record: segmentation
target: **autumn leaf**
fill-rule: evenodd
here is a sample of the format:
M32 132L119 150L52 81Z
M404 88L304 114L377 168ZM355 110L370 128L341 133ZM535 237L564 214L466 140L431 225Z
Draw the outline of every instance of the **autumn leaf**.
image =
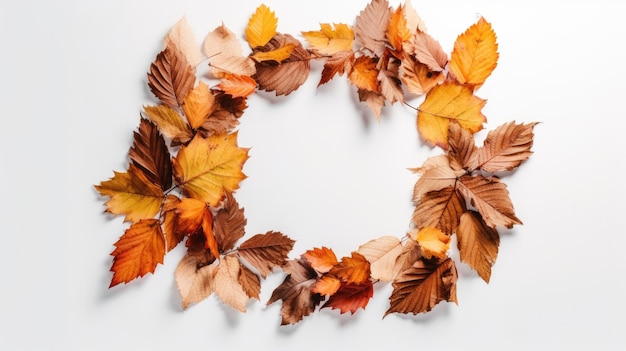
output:
M214 257L218 257L220 253L216 239L213 233L213 216L209 208L205 202L191 198L182 198L181 201L176 204L176 212L177 216L176 221L176 231L188 235L196 234L200 229L205 239L204 248L209 250Z
M316 248L306 251L302 256L303 259L307 261L309 265L319 273L327 273L334 266L338 263L336 256L332 249L325 247Z
M176 210L181 200L176 196L168 194L165 199L161 210L163 215L163 230L167 245L166 244L168 252L174 248L185 239L186 233L182 232L178 227L177 222L178 215Z
M172 170L169 150L163 137L155 124L141 117L138 131L134 132L134 137L133 144L129 151L129 156L131 161L149 180L152 183L160 185L163 191L168 190L172 185Z
M471 88L451 82L444 82L443 84L436 86L429 91L419 109L417 122L419 133L425 140L434 145L447 149L448 145L448 129L449 125L453 120L457 122L465 129L473 133L481 130L486 119L481 111L486 101L475 96Z
M394 271L395 264L398 257L402 251L402 246L399 238L392 236L384 236L370 241L358 247L357 252L365 257L370 264L371 276L372 279L388 282L393 280L395 276Z
M257 85L256 81L252 77L248 76L244 76L231 74L226 74L221 81L216 87L221 90L226 94L230 95L235 98L240 97L245 98L247 97L256 91Z
M506 185L495 177L485 177L481 175L472 176L466 175L459 178L459 191L465 198L470 200L483 217L486 224L494 229L497 225L512 228L514 224L523 224L516 216L509 195Z
M393 273L394 280L401 273L412 267L421 257L421 248L417 242L416 237L412 236L415 233L408 233L407 236L410 240L405 241L401 252L398 256L395 262Z
M348 76L350 82L358 88L376 92L378 91L378 70L376 67L376 63L372 57L366 56L361 56L356 59Z
M453 234L458 227L461 215L466 211L465 201L456 191L454 186L450 186L439 190L431 191L424 194L417 203L412 216L412 223L419 229L427 227L433 227L441 230L444 234L449 235Z
M244 289L240 282L242 266L238 258L232 255L228 255L220 259L214 278L214 288L215 292L223 302L242 312L246 312L246 304L250 297L247 290Z
M333 25L326 23L320 23L320 31L313 31L301 32L302 35L314 51L320 52L318 54L332 56L342 51L352 51L354 36L354 31L350 25L339 23Z
M182 308L185 309L191 305L199 302L212 294L215 290L215 283L214 279L217 266L213 265L199 266L196 257L191 255L185 255L180 261L175 272L175 281L182 298Z
M386 33L386 37L391 47L398 53L402 52L403 48L403 43L411 39L411 32L407 26L407 22L403 8L403 6L398 6L395 11L391 12Z
M330 296L321 308L339 309L341 314L348 312L354 314L359 309L364 309L373 295L374 291L372 281L366 281L360 284L342 284L336 292Z
M443 72L435 72L428 68L428 66L420 62L412 55L405 53L404 57L401 63L400 70L400 77L401 81L408 92L417 95L422 95L428 92L433 88L444 81L445 77Z
M323 295L332 295L336 293L342 285L340 279L331 275L325 274L318 279L312 287L310 291Z
M187 94L194 86L196 80L194 67L190 66L185 57L181 52L171 41L168 46L162 52L158 54L155 60L151 65L148 75L148 85L153 94L166 105L174 108L182 105L184 98Z
M138 167L131 163L128 168L127 172L114 172L114 177L95 186L96 190L103 196L108 196L110 199L105 203L106 211L115 215L125 215L124 221L137 222L143 219L153 218L159 211L164 195L161 186L150 181L147 177Z
M393 104L396 102L400 102L404 101L404 92L401 85L401 80L398 78L399 74L400 62L394 59L391 59L385 68L381 69L378 74L378 78L380 90L380 94L384 96L385 100Z
M457 37L451 57L449 68L451 73L459 83L473 85L477 88L482 85L496 67L499 56L498 51L498 45L496 41L496 35L492 28L490 23L486 21L481 17L478 22L469 27L465 32Z
M418 31L413 38L411 45L411 49L410 53L414 55L418 62L425 64L429 69L435 72L439 72L443 71L448 61L448 56L442 48L438 41L437 41L427 33Z
M421 173L421 175L414 187L413 196L413 201L417 203L421 200L423 195L432 191L437 191L455 185L458 177L467 173L463 170L456 170L451 167L449 158L445 155L431 156L424 162L422 166L411 170L417 173Z
M479 274L480 277L487 283L489 283L492 267L495 263L497 257L500 240L498 232L484 223L480 214L474 211L468 211L461 216L460 223L457 233L458 245L461 261L466 263Z
M345 50L336 53L332 56L326 59L322 72L320 82L318 83L318 87L328 82L336 75L342 75L346 72L351 72L354 59L354 53L350 50Z
M165 105L161 105L157 106L144 106L144 112L147 118L157 125L160 132L166 137L170 139L173 147L181 144L185 144L190 141L193 136L193 132L185 120L180 116L178 112L169 106Z
M281 315L281 325L295 324L313 312L323 299L321 295L310 290L317 280L318 274L303 258L296 260L289 260L283 268L283 270L287 275L283 281L272 293L267 305L270 305L279 300L282 300Z
M203 124L200 130L205 137L212 135L227 134L231 133L239 124L239 120L247 106L246 99L241 97L234 97L221 91L217 91L214 96L217 103L217 107Z
M269 61L273 61L277 63L280 63L290 57L292 53L296 46L295 44L290 43L276 49L268 51L258 51L250 57L257 62Z
M254 299L259 300L260 296L261 287L261 283L258 275L253 272L248 268L241 263L238 282L249 299Z
M439 262L434 262L423 260L419 260L409 269L398 276L392 285L393 289L390 299L390 307L385 314L385 316L391 313L415 314L428 312L436 305L442 301L457 302L456 291L457 271L452 259L448 258Z
M241 244L238 249L239 255L259 271L260 275L264 278L275 269L274 268L283 266L286 263L288 254L291 250L295 242L284 234L277 232L270 231L265 234L258 234L252 237Z
M448 145L449 143L448 154L450 157L451 166L455 169L464 169L470 172L477 168L477 150L472 133L464 129L457 123L450 123L448 134Z
M355 31L356 39L367 49L377 56L381 56L385 50L386 46L386 33L391 13L391 9L387 0L372 0L360 13L356 18Z
M250 18L245 31L247 41L250 47L253 48L264 46L273 38L276 33L278 20L274 13L266 5L262 4L257 8L255 13Z
M223 206L217 213L214 218L213 225L213 232L217 241L220 252L227 252L234 248L237 241L243 237L245 233L245 225L247 224L247 220L244 215L244 209L239 207L239 205L233 196L230 192L226 192Z
M196 87L184 98L183 110L187 120L193 129L198 129L215 109L216 105L215 99L208 86L204 82L200 81Z
M178 48L185 58L188 64L192 67L198 66L202 59L202 54L199 48L193 31L187 21L186 17L182 17L171 29L168 33L164 41L166 47L173 44L174 46Z
M237 147L237 133L222 135L214 135L204 138L195 136L187 146L182 146L173 160L173 171L176 183L184 192L187 196L207 202L209 206L216 207L222 199L225 191L231 192L239 188L239 182L245 178L241 168L248 157L248 149Z
M447 252L449 248L450 241L450 237L437 228L431 227L425 227L418 230L417 237L417 241L421 248L422 256L427 259L434 257L439 259L443 259L447 256Z
M426 26L424 22L410 2L410 0L406 0L402 8L407 23L407 27L411 32L411 34L415 34L418 30L423 32L427 32Z
M533 128L538 123L518 124L512 121L500 126L494 130L489 132L484 142L483 147L479 148L476 155L476 161L477 165L472 168L478 168L486 172L492 172L509 171L518 167L521 163L529 158L532 154L531 148L533 144Z
M165 254L165 242L161 227L160 221L156 219L143 219L130 226L115 244L116 248L111 254L114 258L111 270L114 274L109 288L122 283L127 283L148 273L153 273L159 263L163 263L163 259Z
M360 102L365 102L367 106L374 114L377 120L380 121L382 111L382 107L384 107L385 103L385 97L381 93L372 91L365 89L358 89L357 91Z
M336 276L344 282L350 284L361 284L369 280L370 276L370 264L364 256L357 252L352 252L351 257L343 257L339 263L333 267L331 269L328 273L330 275Z
M223 25L217 27L206 36L203 45L203 50L205 54L209 59L210 75L215 78L222 78L226 75L251 76L255 74L256 70L254 61L250 58L243 55L243 51L239 39L236 34Z

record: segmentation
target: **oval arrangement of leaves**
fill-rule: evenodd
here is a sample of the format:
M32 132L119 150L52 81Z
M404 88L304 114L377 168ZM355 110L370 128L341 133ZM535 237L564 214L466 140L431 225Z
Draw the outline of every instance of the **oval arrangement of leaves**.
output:
M153 273L168 252L183 242L187 249L174 274L184 309L214 293L225 303L243 312L250 299L260 299L261 280L281 269L286 277L272 293L267 305L281 301L282 324L295 324L321 307L353 313L369 304L376 282L390 282L393 287L387 313L426 313L442 301L456 302L457 270L449 254L451 236L456 234L460 258L488 283L500 247L497 227L509 228L522 222L515 214L506 185L499 179L531 156L535 122L526 124L507 123L489 131L482 145L475 145L473 134L482 129L486 119L481 110L486 101L474 95L496 66L499 57L495 31L483 17L457 37L450 57L429 34L410 1L393 9L386 0L373 0L358 14L354 25L321 23L319 30L301 32L307 47L291 35L277 32L277 17L266 5L260 5L249 19L244 35L250 50L246 56L237 36L223 24L208 34L200 48L184 18L166 36L163 50L156 56L147 73L148 86L159 101L155 106L145 106L129 154L129 168L94 187L106 198L106 212L123 216L130 225L114 246L111 287ZM349 255L339 259L330 247L314 247L295 258L289 258L295 241L283 233L272 231L245 237L246 216L233 195L246 175L241 171L248 157L248 149L237 145L238 119L247 107L246 99L258 89L286 96L303 84L309 76L311 59L325 61L318 86L344 75L377 119L386 104L403 103L406 96L425 96L416 113L418 133L427 143L442 149L443 154L426 159L415 171L419 176L413 190L414 212L410 220L408 233L404 237L384 236L367 241ZM196 68L208 60L210 77L220 82L211 88L197 76Z

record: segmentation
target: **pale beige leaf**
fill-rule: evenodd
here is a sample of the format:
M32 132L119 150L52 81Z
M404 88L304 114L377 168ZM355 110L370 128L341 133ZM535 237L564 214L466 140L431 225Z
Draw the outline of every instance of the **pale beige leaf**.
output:
M177 267L175 273L175 278L177 286L182 298L182 306L184 310L190 305L201 301L212 294L214 291L214 276L216 272L216 265L209 265L198 267L198 261L196 257L192 255L187 255L182 258Z
M221 258L214 277L215 284L214 285L215 292L223 302L242 312L246 312L246 304L250 297L244 289L240 282L241 264L238 258L233 255L228 255Z
M430 70L437 72L443 71L448 61L448 56L439 43L435 39L425 32L417 32L413 39L410 52L415 55L416 59L423 64L427 65Z
M386 33L391 12L391 9L387 0L372 0L360 14L356 17L355 34L358 41L366 48L377 56L382 56L386 46Z
M462 170L454 170L450 165L448 157L445 155L439 155L428 158L421 167L412 170L417 173L421 173L419 180L415 183L413 197L414 202L419 202L424 194L428 193L428 192L440 190L454 185L458 177L466 173Z
M358 89L358 93L359 101L365 102L368 107L375 115L377 120L380 120L382 111L382 109L385 105L385 97L380 93L364 89Z
M202 61L202 55L200 47L192 30L187 21L186 17L183 16L172 28L165 38L165 47L172 43L180 50L185 57L189 65L193 67L197 66Z
M412 5L410 0L406 0L403 7L403 11L406 19L407 24L407 28L411 31L412 34L415 34L417 30L424 32L428 32L426 26L424 22L415 9Z
M256 71L254 61L248 57L243 55L242 46L236 34L229 30L226 26L222 25L210 32L205 39L203 48L205 53L209 58L210 72L211 76L215 78L222 78L225 73L247 76L252 76Z
M395 262L393 273L394 279L400 274L408 269L414 265L421 257L421 249L416 239L416 232L415 237L411 237L411 234L407 235L411 240L406 240L403 246L402 245L402 250Z
M370 241L358 247L357 252L364 256L370 263L371 277L384 282L389 282L393 280L394 276L394 268L398 257L402 251L402 246L399 238L392 236L384 236Z

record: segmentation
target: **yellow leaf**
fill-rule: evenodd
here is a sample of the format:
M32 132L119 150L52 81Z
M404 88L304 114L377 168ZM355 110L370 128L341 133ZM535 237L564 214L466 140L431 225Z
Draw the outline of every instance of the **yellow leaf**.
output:
M213 207L217 207L224 195L224 191L232 192L239 188L239 182L247 177L242 172L243 165L248 158L248 149L237 147L237 133L222 135L212 135L205 139L196 135L187 146L182 146L177 155L172 161L175 180L187 196L204 201Z
M314 50L316 50L323 55L333 55L338 52L346 50L352 50L354 38L354 33L351 26L344 24L334 24L334 30L332 24L320 23L321 31L310 31L301 33L305 39Z
M266 5L262 4L257 8L255 13L251 16L246 29L246 39L251 48L263 46L276 34L278 20L274 13Z
M443 84L436 86L429 91L424 101L419 108L417 123L419 132L424 139L434 145L447 149L448 145L448 129L450 122L454 120L459 123L461 127L473 133L477 132L483 128L482 124L486 121L486 117L482 114L481 110L486 101L475 96L472 89L467 86L457 84L454 82L444 82Z
M152 122L156 124L160 132L166 137L172 139L172 146L188 142L192 136L192 132L189 127L189 126L181 116L172 108L166 105L160 105L158 106L144 106L144 111L146 115Z
M254 55L250 56L258 62L269 61L275 61L279 63L288 58L289 58L295 47L295 44L286 44L286 45L274 50L269 51L265 52L257 51Z
M359 56L355 61L351 72L348 77L351 83L358 87L358 88L376 92L378 91L378 71L376 68L376 64L371 57L367 56Z
M417 234L417 240L422 250L423 257L429 259L434 256L440 259L445 258L450 245L450 237L437 228L431 227L423 227Z
M209 88L202 80L184 99L183 108L184 113L192 128L196 129L204 123L209 115L215 110L215 99Z
M481 17L477 23L469 27L463 34L459 35L454 45L449 67L452 74L461 84L468 84L480 87L495 68L499 57L498 51L498 45L496 41L496 35L492 28L490 23L486 21Z

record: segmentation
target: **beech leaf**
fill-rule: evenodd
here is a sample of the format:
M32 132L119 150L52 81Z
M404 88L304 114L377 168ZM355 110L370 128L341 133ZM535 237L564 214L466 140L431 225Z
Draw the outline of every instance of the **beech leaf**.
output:
M356 39L366 48L377 56L381 56L385 50L386 46L386 33L391 13L391 9L387 0L372 0L360 13L356 18L355 33Z
M246 312L246 304L250 297L247 292L240 283L241 278L240 278L242 266L238 258L232 255L226 255L220 261L214 276L215 283L214 284L215 293L219 296L222 301L240 312Z
M165 105L161 105L157 106L144 106L144 112L147 118L157 125L160 132L166 137L170 139L173 147L181 144L185 144L190 141L193 136L193 133L190 127L184 119L180 116L178 112L169 106Z
M221 81L216 87L221 90L226 94L230 95L234 98L241 97L247 97L256 91L257 85L256 81L252 77L248 76L237 75L231 74L225 74Z
M360 284L342 284L334 294L332 294L322 307L323 308L339 309L341 314L348 312L353 314L359 310L357 309L364 309L373 295L374 291L373 285L371 281L366 281Z
M450 237L437 228L431 227L425 227L418 230L417 235L417 241L422 249L421 252L423 257L427 259L434 257L441 259L445 258L450 245Z
M196 87L184 98L183 110L187 119L187 120L193 129L197 129L206 121L209 116L216 108L216 102L214 97L208 86L204 82L200 81Z
M342 51L352 51L354 37L354 33L352 27L346 24L342 24L340 23L332 25L327 23L320 23L320 31L314 31L300 32L304 38L314 50L318 52L322 55L327 55L331 56Z
M336 256L332 249L325 247L321 247L306 251L302 256L303 259L307 261L309 265L319 273L327 273L334 266L338 263Z
M495 264L498 252L500 240L498 232L484 223L480 214L474 211L468 211L461 216L460 224L456 234L457 235L459 252L461 261L467 263L471 268L475 270L484 281L488 283L490 279L492 266Z
M509 195L506 185L495 177L484 177L481 175L471 176L467 175L459 178L459 190L463 196L471 201L483 218L486 224L493 228L499 225L512 228L514 224L523 224L516 216Z
M378 91L378 78L379 72L373 59L368 56L359 56L352 65L352 69L350 72L348 77L351 83L357 87L357 88L376 92Z
M372 279L388 282L392 281L395 277L394 270L397 258L402 253L402 246L399 238L392 236L385 236L369 241L358 248L357 252L365 257L370 264L371 275Z
M172 169L170 159L170 153L163 137L155 124L141 117L138 131L134 132L134 137L133 144L129 151L129 155L131 162L141 170L151 183L159 184L164 192L172 186Z
M245 31L247 41L252 49L253 48L264 46L273 38L276 33L278 20L274 13L266 5L262 4L257 8L255 13L250 18Z
M202 59L202 54L200 50L193 31L187 21L186 17L182 17L172 28L168 33L165 39L165 45L166 47L172 44L179 49L184 56L188 64L192 67L198 66Z
M447 235L453 234L458 226L461 216L466 210L465 200L456 192L454 186L450 186L442 189L428 192L422 196L416 206L412 216L412 223L419 229L426 227L433 227L438 229Z
M350 50L344 50L336 53L332 56L326 59L322 72L320 82L318 83L318 87L328 82L336 75L342 75L346 72L350 72L352 70L352 66L354 62L354 53Z
M204 53L209 57L210 75L215 78L221 78L227 74L231 74L243 76L252 76L256 71L254 61L248 57L244 56L241 44L236 34L230 31L226 26L222 25L217 27L206 36L203 46Z
M182 308L185 309L191 305L201 301L212 294L215 290L215 284L214 279L217 269L216 265L199 266L196 256L191 255L187 255L182 258L177 267L175 273L175 278L177 286L182 298Z
M420 62L413 56L406 53L401 63L400 71L401 73L400 79L406 88L407 92L417 95L422 95L430 91L434 87L444 81L445 75L441 72L432 71L428 66Z
M512 121L500 126L494 130L489 132L484 142L484 146L479 149L476 156L476 167L486 172L510 171L516 168L524 161L529 158L532 154L531 148L533 144L533 128L538 123L518 124Z
M467 29L465 32L457 37L451 57L449 68L451 73L459 83L473 85L477 88L482 85L496 67L499 56L498 51L498 45L496 41L496 35L492 28L490 23L481 16L478 21Z
M264 279L274 268L283 266L287 262L288 254L292 249L295 242L284 234L277 232L270 231L265 234L258 234L243 242L239 247L238 251L240 256L257 269Z
M148 85L153 94L165 104L171 107L177 107L182 105L184 98L187 94L194 86L196 78L194 68L190 66L185 57L181 52L171 41L162 52L158 54L155 60L151 65L148 75Z
M448 61L448 56L442 48L438 41L437 41L427 33L419 31L415 35L412 42L411 52L416 58L420 62L426 65L431 70L435 72L443 71Z
M234 248L237 241L243 237L245 233L245 225L247 224L247 220L244 215L244 209L239 207L238 203L230 192L226 192L223 206L217 213L214 218L213 227L213 232L217 241L220 252L227 252Z
M361 284L369 280L370 276L370 264L364 256L357 252L352 252L351 257L343 257L340 262L331 269L328 274L336 276L344 282L350 284Z

